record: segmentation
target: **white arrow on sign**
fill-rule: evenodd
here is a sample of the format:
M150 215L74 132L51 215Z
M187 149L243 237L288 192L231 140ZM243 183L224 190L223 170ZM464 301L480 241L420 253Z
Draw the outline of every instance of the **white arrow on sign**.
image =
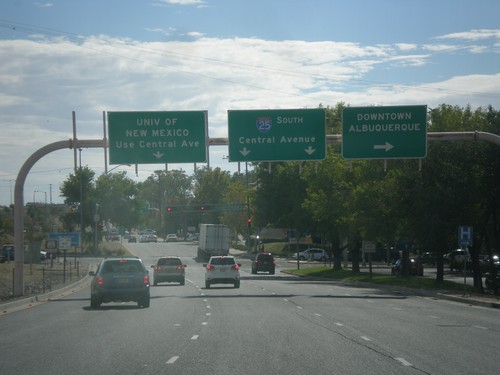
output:
M387 142L384 143L386 144L380 145L375 145L372 147L376 150L385 150L386 152L390 150L394 147L393 145Z
M157 159L160 159L164 154L159 152L158 150L157 152L153 154Z
M240 150L240 153L244 156L246 157L250 152L250 149L249 151L246 147L242 150Z
M305 152L309 154L310 155L311 155L317 150L313 149L310 145L306 150L305 148Z

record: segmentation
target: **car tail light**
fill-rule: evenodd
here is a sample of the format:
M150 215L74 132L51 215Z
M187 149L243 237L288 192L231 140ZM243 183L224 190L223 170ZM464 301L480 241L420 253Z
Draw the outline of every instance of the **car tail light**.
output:
M208 271L210 271L215 270L215 267L211 265L207 265L207 267L206 267Z
M239 268L240 267L236 264L237 265L233 265L231 268L235 270L238 270Z
M160 266L156 266L155 269L156 270L160 271L161 269L162 271L162 267Z
M104 284L104 280L103 277L98 277L97 280L97 285L102 286Z
M184 268L184 266L182 265L178 266L177 265L176 269L181 270L185 269Z
M146 275L144 277L144 285L149 285L149 277L150 276Z

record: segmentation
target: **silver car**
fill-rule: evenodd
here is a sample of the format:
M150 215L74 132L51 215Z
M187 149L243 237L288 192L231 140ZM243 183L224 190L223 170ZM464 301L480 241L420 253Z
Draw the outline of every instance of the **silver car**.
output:
M178 257L162 257L158 259L156 266L155 264L150 267L153 268L153 274L154 284L156 287L158 283L163 282L179 282L180 285L185 285L185 271L186 265L182 263L181 259Z

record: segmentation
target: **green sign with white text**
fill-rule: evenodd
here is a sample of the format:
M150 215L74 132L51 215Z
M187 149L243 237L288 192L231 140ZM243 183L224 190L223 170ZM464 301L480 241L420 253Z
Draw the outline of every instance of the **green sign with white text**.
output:
M178 111L176 112L108 112L109 156L111 164L144 164L167 163L204 163L207 159L207 146L206 142L207 126L207 111Z
M427 128L426 124L427 106L423 105L414 105L416 106L347 107L343 109L342 120L342 155L344 159L386 159L409 158L424 158L427 153Z
M274 161L292 161L323 160L326 156L326 112L324 108L314 109L250 110L232 110L228 112L229 160L233 162Z

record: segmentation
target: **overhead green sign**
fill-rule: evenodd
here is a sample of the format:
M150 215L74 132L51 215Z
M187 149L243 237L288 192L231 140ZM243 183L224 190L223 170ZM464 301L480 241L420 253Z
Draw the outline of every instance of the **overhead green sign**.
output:
M414 106L352 107L344 108L342 116L342 156L346 159L380 159L403 158L424 158L427 153L427 129L426 124L427 106L422 105Z
M144 164L167 163L202 163L207 161L207 146L206 142L207 126L207 111L178 111L176 112L108 112L109 156L111 164Z
M324 108L314 109L262 110L228 110L229 160L235 162L266 161L288 161L323 160L326 156L326 112Z

